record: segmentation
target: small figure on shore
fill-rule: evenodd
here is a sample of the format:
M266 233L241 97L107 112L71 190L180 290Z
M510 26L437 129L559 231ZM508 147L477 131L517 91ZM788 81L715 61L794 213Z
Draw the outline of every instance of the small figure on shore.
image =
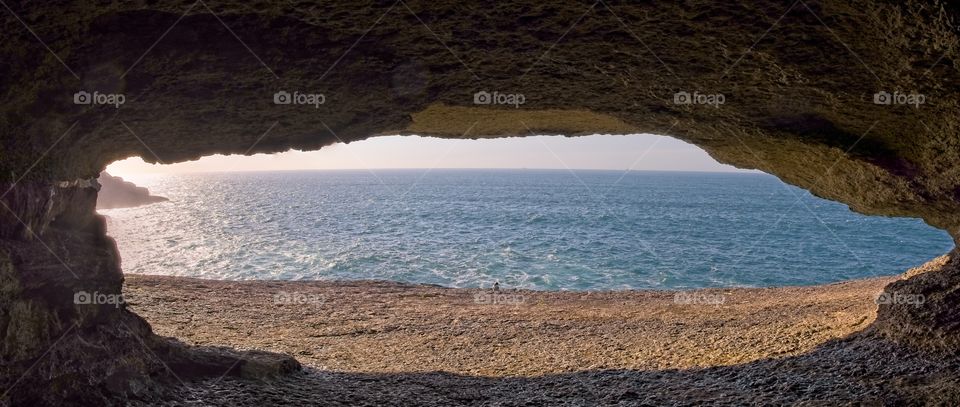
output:
M495 291L499 291L499 288L500 286L498 281L496 281L493 286L493 290Z

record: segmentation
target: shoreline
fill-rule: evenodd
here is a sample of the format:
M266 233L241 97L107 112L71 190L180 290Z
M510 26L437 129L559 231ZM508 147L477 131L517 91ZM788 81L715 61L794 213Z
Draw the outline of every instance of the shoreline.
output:
M694 288L635 288L613 289L590 289L578 290L515 288L507 287L501 288L504 292L557 293L632 293L654 292L669 293L720 290L753 290L827 287L861 281L878 280L887 280L892 281L902 278L906 273L863 277L833 282L791 285L758 287L754 286L710 287ZM456 287L433 283L421 283L405 282L386 279L326 279L304 280L261 279L231 280L216 278L124 272L124 277L132 276L136 278L157 279L175 279L220 282L225 283L276 283L309 284L317 283L339 285L365 284L378 285L393 285L410 288L436 288L454 290L491 290L491 287ZM908 269L913 270L921 268L926 264Z

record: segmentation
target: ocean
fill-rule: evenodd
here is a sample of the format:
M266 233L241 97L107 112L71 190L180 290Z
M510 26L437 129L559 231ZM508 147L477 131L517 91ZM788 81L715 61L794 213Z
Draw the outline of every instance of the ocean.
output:
M133 180L171 201L133 208L101 210L108 218L108 234L117 240L125 272L233 280L349 280L370 279L460 287L489 287L498 281L501 287L548 290L681 289L715 287L754 287L821 284L859 278L899 274L953 248L950 236L915 219L872 217L852 213L845 205L824 200L766 174L574 170L433 170L252 172L167 175Z

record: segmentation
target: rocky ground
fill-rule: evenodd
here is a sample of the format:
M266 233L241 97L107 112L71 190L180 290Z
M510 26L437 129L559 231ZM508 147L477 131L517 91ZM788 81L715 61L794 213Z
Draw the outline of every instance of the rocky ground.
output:
M186 383L182 401L198 405L552 405L617 404L621 405L783 403L811 405L840 403L953 405L960 400L960 367L956 359L927 356L862 332L874 320L876 309L873 299L892 278L879 278L814 287L708 290L680 293L656 291L595 292L591 293L460 289L378 282L230 282L128 274L124 293L134 311L146 318L160 335L174 336L190 344L217 345L290 353L307 367L304 372L279 380L259 382L225 378Z

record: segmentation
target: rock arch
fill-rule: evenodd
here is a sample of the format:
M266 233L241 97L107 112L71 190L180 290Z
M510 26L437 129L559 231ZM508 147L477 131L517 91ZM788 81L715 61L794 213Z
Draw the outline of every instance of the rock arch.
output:
M72 300L78 290L119 294L122 278L116 249L95 212L96 183L92 180L111 161L137 155L154 162L176 162L216 153L254 153L309 149L385 134L416 134L455 138L647 132L674 136L702 147L721 162L765 171L864 214L918 217L960 239L960 164L957 7L941 1L762 1L747 3L498 2L490 3L387 1L314 3L198 2L115 2L101 8L81 2L11 4L3 12L0 51L0 173L3 178L0 217L0 337L0 357L12 378L29 369L44 370L62 393L101 397L136 390L168 372L142 355L145 349L177 366L242 366L288 371L292 362L263 355L243 359L226 351L188 351L153 336L147 323L122 307L83 307ZM917 310L883 304L875 330L932 350L955 352L960 342L957 289L960 273L952 258L930 272L889 286L891 292L921 291L934 301ZM276 104L273 96L281 91L324 95L323 105ZM74 103L76 93L124 95L124 104L117 106ZM54 351L57 360L75 360L71 372L41 359L48 348L62 339L72 351ZM480 92L523 96L523 104L489 104L474 98ZM722 95L723 104L700 104L697 95ZM78 373L93 377L93 392L75 378ZM36 391L28 384L18 384L21 392ZM104 362L105 347L117 357Z

